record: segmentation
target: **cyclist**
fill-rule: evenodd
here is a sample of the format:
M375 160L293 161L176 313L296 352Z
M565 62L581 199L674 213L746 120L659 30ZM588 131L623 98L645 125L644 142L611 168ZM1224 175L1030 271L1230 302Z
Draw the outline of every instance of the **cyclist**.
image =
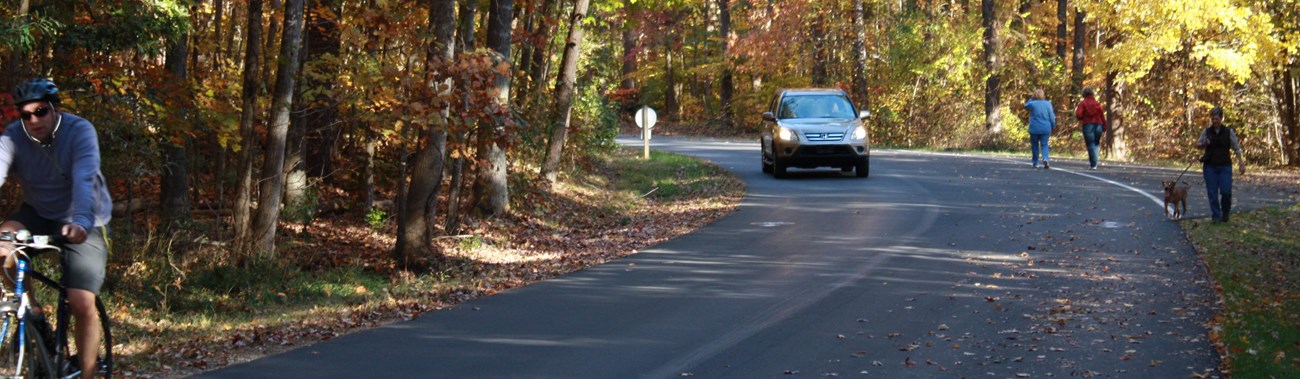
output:
M20 119L8 125L0 137L0 186L11 173L23 185L23 202L22 207L0 224L0 231L14 231L25 229L36 235L61 235L69 241L63 248L64 275L62 280L67 288L69 306L76 321L74 332L82 378L93 378L96 373L96 354L83 352L97 352L102 338L95 301L105 277L108 250L107 225L111 217L111 199L100 169L100 152L93 124L83 118L59 110L60 103L57 85L47 79L39 78L30 80L16 87L13 93L15 106L19 109ZM0 256L9 267L11 248L0 248Z

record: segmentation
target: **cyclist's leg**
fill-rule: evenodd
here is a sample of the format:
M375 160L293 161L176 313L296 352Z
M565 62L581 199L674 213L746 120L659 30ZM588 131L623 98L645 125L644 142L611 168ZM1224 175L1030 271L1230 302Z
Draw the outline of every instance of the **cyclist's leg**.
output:
M78 365L82 368L82 378L94 377L97 372L96 359L100 353L102 335L95 300L105 276L107 253L106 228L97 227L89 230L86 242L79 244L68 244L64 246L65 270L64 282L68 290L69 305L74 319L74 333L79 359Z
M81 289L68 289L69 304L75 319L74 332L78 355L78 365L82 370L82 378L93 378L98 371L95 367L96 360L99 354L101 333L97 310L94 305L95 294Z

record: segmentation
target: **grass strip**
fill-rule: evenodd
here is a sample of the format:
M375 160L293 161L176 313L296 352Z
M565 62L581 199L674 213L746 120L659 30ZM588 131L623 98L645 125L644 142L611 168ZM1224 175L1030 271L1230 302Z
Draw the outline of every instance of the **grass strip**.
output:
M1225 369L1233 376L1247 378L1279 378L1300 376L1300 290L1300 228L1300 204L1287 207L1270 208L1233 215L1229 223L1207 223L1203 220L1182 221L1184 228L1208 267L1217 285L1223 303L1221 311L1215 318L1211 327L1212 338L1223 354Z

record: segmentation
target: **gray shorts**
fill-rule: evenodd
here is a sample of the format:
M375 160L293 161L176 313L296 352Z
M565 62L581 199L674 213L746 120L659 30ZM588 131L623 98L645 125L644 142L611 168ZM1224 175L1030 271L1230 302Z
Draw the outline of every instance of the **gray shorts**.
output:
M62 249L62 265L64 269L62 282L65 287L87 290L98 295L105 278L108 252L107 237L107 226L87 229L87 240L80 244L59 244ZM60 235L64 222L51 220L43 218L30 205L25 204L7 220L22 223L24 227L34 235L46 235L55 236Z

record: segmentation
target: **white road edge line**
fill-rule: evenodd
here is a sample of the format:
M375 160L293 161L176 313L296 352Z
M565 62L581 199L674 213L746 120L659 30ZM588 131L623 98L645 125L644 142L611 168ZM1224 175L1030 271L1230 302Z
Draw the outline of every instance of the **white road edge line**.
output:
M1155 204L1163 208L1164 206L1163 200L1150 193L1134 187L1108 179L1093 175L1060 168L1052 168L1051 171L1060 171L1089 178L1123 188L1143 196L1149 199ZM1023 164L1024 162L1020 160L995 156L977 155L954 153L931 152L902 150L891 150L896 152L936 155L941 155L984 159L993 160L1016 164Z

